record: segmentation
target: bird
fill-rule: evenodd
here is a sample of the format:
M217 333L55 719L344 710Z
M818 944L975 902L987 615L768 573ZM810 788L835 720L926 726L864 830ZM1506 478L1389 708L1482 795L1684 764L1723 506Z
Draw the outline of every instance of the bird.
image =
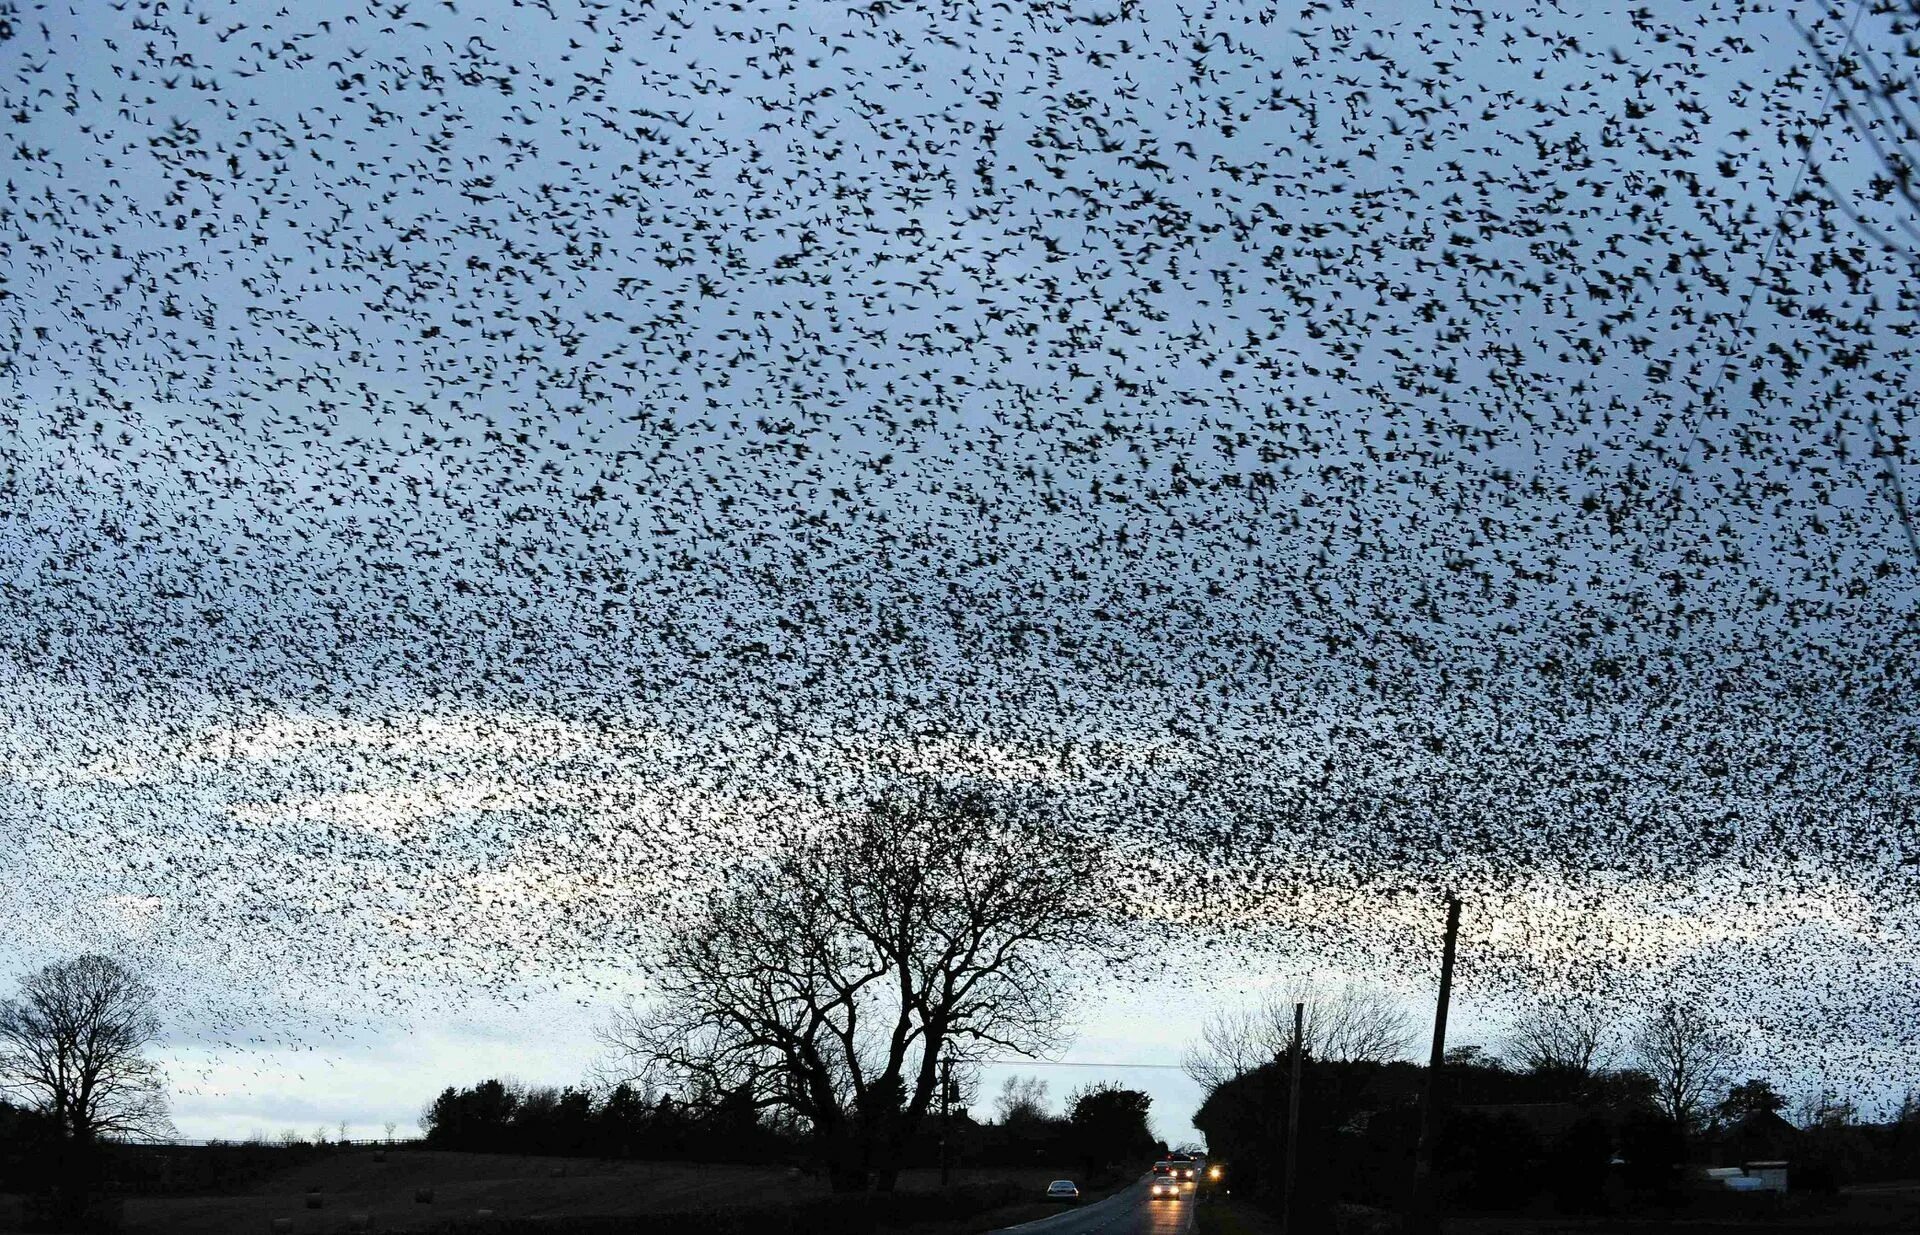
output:
M1467 900L1463 972L1492 1007L1579 985L1627 1002L1680 986L1749 1012L1756 1059L1886 1060L1913 959L1919 683L1911 188L1879 167L1871 101L1825 71L1845 31L1754 9L1462 4L1374 13L1310 4L1291 26L1257 3L1089 12L995 4L966 15L918 0L844 11L765 0L717 6L369 5L332 16L237 0L205 22L133 1L0 25L7 261L0 275L0 580L7 777L0 925L19 956L99 944L156 957L183 1041L340 1044L402 1019L632 975L728 876L720 857L766 851L902 773L1043 786L1113 854L1112 903L1142 939L1419 984L1435 966L1433 904L1450 887ZM1913 72L1886 14L1859 35L1893 74Z

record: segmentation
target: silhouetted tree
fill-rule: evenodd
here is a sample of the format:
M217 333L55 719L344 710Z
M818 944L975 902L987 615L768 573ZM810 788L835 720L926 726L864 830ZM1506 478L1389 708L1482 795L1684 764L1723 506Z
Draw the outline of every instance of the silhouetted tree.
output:
M597 1143L609 1151L622 1156L632 1155L636 1147L646 1140L649 1129L652 1104L645 1095L625 1083L613 1087L607 1092L594 1116L594 1135Z
M1703 1113L1708 1095L1721 1091L1735 1055L1736 1041L1702 1009L1670 997L1646 1015L1634 1039L1633 1052L1636 1065L1656 1081L1655 1103L1684 1134L1695 1127Z
M1037 1122L1048 1117L1047 1096L1047 1083L1039 1077L1014 1075L1007 1077L995 1102L996 1121L1004 1125Z
M1605 1065L1613 1018L1598 1001L1581 997L1536 999L1512 1019L1502 1049L1502 1057L1512 1064L1530 1071L1586 1077Z
M1803 1128L1837 1129L1851 1126L1858 1122L1859 1114L1856 1103L1826 1088L1817 1093L1807 1095L1797 1108L1795 1121Z
M1443 1060L1445 1065L1452 1068L1471 1068L1505 1070L1503 1061L1492 1054L1481 1044L1464 1043L1447 1048Z
M1415 1031L1415 1021L1405 1006L1388 991L1353 982L1334 991L1316 991L1309 987L1275 994L1254 1006L1219 1009L1203 1020L1198 1041L1187 1047L1182 1066L1192 1080L1209 1090L1259 1066L1283 1057L1291 1048L1294 1003L1307 1004L1303 1036L1308 1057L1331 1062L1383 1062L1404 1057Z
M1043 1050L1057 1041L1063 1020L1067 954L1100 947L1106 940L1102 852L1037 797L931 785L888 795L767 856L738 862L675 934L655 971L656 1001L615 1015L602 1037L630 1074L686 1091L702 1083L712 1095L748 1093L757 1105L791 1112L813 1129L838 1190L893 1186L901 1152L936 1096L940 1056L948 1049Z
M1099 1083L1077 1090L1069 1099L1068 1121L1074 1145L1091 1176L1118 1164L1141 1161L1154 1152L1157 1143L1150 1130L1147 1117L1152 1098L1143 1092L1108 1083Z
M152 989L128 968L106 956L86 955L67 962L51 964L21 979L18 998L0 1002L0 1091L22 1100L37 1116L46 1138L33 1157L31 1189L52 1205L45 1217L62 1230L91 1225L90 1209L102 1191L102 1141L153 1139L170 1134L164 1074L145 1054L160 1036Z
M1718 1104L1717 1113L1722 1120L1730 1123L1759 1114L1776 1114L1786 1107L1788 1101L1764 1079L1751 1078L1743 1083L1735 1085L1730 1089L1726 1098Z
M1617 1120L1632 1112L1657 1109L1658 1084L1652 1076L1637 1069L1621 1069L1595 1073L1582 1087L1582 1098L1590 1105Z
M490 1079L468 1089L446 1088L422 1114L420 1122L427 1142L432 1145L474 1150L496 1151L508 1148L512 1140L510 1130L521 1101L518 1087L498 1079Z
M48 1117L63 1140L85 1146L104 1139L152 1139L170 1134L164 1075L158 1065L145 1057L161 1032L151 988L134 973L108 956L90 955L48 966L21 979L19 998L0 1002L0 1087Z

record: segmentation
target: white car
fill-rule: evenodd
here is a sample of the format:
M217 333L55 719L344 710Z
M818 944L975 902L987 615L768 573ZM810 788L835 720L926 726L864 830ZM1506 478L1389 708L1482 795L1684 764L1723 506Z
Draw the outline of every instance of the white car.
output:
M1074 1181L1062 1179L1050 1182L1046 1190L1046 1200L1058 1201L1076 1205L1080 1198L1080 1192Z
M1150 1186L1150 1197L1155 1200L1165 1199L1180 1200L1186 1187L1176 1179L1166 1177L1156 1176Z

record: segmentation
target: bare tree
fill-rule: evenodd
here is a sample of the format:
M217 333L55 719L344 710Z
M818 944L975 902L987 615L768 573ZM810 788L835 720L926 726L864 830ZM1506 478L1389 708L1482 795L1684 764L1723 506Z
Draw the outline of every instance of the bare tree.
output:
M1409 1011L1395 996L1378 988L1351 982L1336 992L1307 996L1304 1037L1306 1047L1313 1057L1330 1062L1384 1062L1403 1058L1415 1033L1415 1021ZM1280 1023L1291 1035L1291 1007L1289 1002ZM1278 1009L1270 1005L1270 1019Z
M1512 1019L1501 1052L1510 1064L1536 1072L1558 1072L1585 1077L1611 1062L1614 1023L1611 1014L1598 1000L1578 996L1536 1000Z
M939 1059L948 1050L964 1058L988 1051L1041 1052L1060 1042L1072 953L1104 950L1108 918L1101 904L1106 866L1098 846L1065 825L1041 797L926 784L890 794L763 858L739 861L669 941L655 973L656 998L616 1014L601 1036L629 1076L710 1101L745 1094L761 1108L787 1111L808 1123L822 1148L836 1189L893 1186L899 1147L938 1094Z
M1868 179L1864 195L1877 202L1897 202L1907 209L1890 220L1891 229L1866 217L1847 190L1833 184L1809 155L1810 171L1827 195L1866 235L1890 250L1920 247L1920 117L1920 79L1910 65L1916 56L1911 38L1896 54L1875 53L1858 36L1856 24L1848 25L1844 46L1830 51L1813 30L1801 27L1801 35L1819 64L1849 128L1864 142L1881 173ZM1900 0L1882 12L1906 11L1905 33L1910 34L1920 19L1920 0Z
M1801 35L1816 59L1849 129L1863 142L1879 170L1856 189L1834 183L1814 159L1811 138L1807 139L1807 167L1826 199L1839 208L1862 234L1920 269L1920 75L1913 32L1920 26L1920 0L1891 0L1875 8L1875 17L1892 16L1892 31L1904 37L1897 51L1881 53L1869 48L1858 33L1859 11L1846 28L1843 46L1830 51L1814 30L1801 27ZM1876 408L1865 415L1874 435L1873 456L1884 464L1878 474L1916 562L1920 562L1920 523L1909 501L1901 469L1910 464L1909 437L1887 422L1895 410Z
M1262 1008L1242 1006L1217 1009L1201 1022L1199 1040L1190 1044L1183 1056L1182 1065L1187 1075L1208 1092L1259 1066L1277 1059L1285 1049L1285 1043L1271 1042L1269 1032L1271 1019Z
M1007 1077L995 1102L996 1121L1004 1125L1019 1122L1037 1122L1048 1117L1048 1085L1040 1077L1015 1075Z
M1858 1105L1850 1099L1841 1096L1830 1086L1824 1085L1818 1092L1806 1094L1796 1106L1794 1120L1803 1129L1823 1128L1828 1129L1848 1127L1859 1121Z
M1294 1003L1307 1004L1303 1040L1308 1056L1328 1062L1382 1062L1403 1058L1416 1029L1410 1012L1388 992L1358 983L1350 983L1336 991L1315 993L1310 987L1275 995L1257 1005L1220 1009L1201 1023L1200 1039L1186 1050L1182 1065L1189 1076L1208 1091L1256 1067L1283 1057L1292 1042Z
M21 980L19 998L0 1002L0 1087L50 1117L64 1140L85 1146L103 1139L153 1139L171 1134L163 1072L144 1055L159 1038L159 1021L153 1009L154 991L139 977L109 957L89 954L68 962L49 965Z
M1713 1097L1726 1089L1738 1048L1734 1038L1701 1009L1670 997L1645 1016L1633 1041L1634 1064L1656 1081L1656 1104L1685 1130L1695 1127Z

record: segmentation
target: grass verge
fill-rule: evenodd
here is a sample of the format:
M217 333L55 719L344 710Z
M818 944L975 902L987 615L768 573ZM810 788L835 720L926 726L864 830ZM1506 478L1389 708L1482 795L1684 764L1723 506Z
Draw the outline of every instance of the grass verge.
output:
M1229 1196L1214 1196L1196 1209L1196 1235L1278 1235L1279 1228L1277 1220L1248 1203Z
M1062 1212L1060 1203L1042 1201L1024 1201L979 1214L963 1221L933 1230L912 1229L886 1233L886 1235L976 1235L980 1232L990 1232L1049 1217ZM1135 1180L1128 1178L1088 1186L1083 1193L1082 1205L1094 1204L1131 1185Z

